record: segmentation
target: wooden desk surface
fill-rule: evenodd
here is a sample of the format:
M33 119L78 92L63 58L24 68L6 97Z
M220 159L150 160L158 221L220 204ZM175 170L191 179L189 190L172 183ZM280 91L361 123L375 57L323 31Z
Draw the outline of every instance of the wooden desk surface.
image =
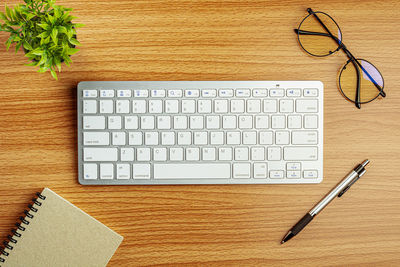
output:
M398 265L400 261L400 198L399 174L400 132L400 64L400 1L315 1L309 2L290 0L268 1L221 0L151 1L88 1L69 0L58 3L75 8L74 14L87 26L79 30L78 37L83 45L81 52L73 57L74 63L71 68L65 68L57 83L48 74L42 75L23 65L26 61L22 53L6 52L4 46L0 45L0 239L5 238L35 192L49 187L126 238L108 266L163 265L232 265L237 266L266 265ZM134 186L80 186L77 181L76 124L76 86L79 81L90 80L308 80L322 80L325 86L325 104L324 181L317 185ZM314 58L306 55L299 47L293 30L305 15L307 7L327 12L337 20L343 32L345 44L356 56L370 60L380 69L385 78L386 98L363 106L359 111L341 97L336 86L337 72L346 59L342 51L327 58ZM298 236L283 246L279 242L286 231L334 186L354 165L367 158L372 160L367 173L342 199L337 199ZM0 32L0 44L4 43L8 35ZM16 1L6 0L12 6Z

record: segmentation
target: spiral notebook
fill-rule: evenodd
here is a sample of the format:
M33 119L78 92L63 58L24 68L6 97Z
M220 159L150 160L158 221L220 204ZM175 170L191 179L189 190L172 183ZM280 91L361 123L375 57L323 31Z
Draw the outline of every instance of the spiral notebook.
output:
M21 222L16 224L17 228L4 244L5 248L0 253L0 267L15 267L72 266L77 267L106 266L124 238L64 199L46 187L34 200L33 204L29 206L29 211L25 211L25 218L21 216Z

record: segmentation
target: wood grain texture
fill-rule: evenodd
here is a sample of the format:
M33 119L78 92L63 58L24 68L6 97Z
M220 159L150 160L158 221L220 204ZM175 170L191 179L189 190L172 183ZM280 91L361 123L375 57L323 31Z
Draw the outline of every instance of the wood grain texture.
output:
M398 169L400 146L400 92L398 84L400 80L400 2L395 0L376 1L370 0L301 1L293 0L254 1L246 0L138 1L121 0L113 1L65 0L57 3L75 8L74 14L87 26L79 30L78 38L82 43L81 51L72 58L74 62L71 68L64 68L57 83L48 74L42 75L23 65L26 61L21 52L16 55L0 47L0 239L5 238L34 193L45 187L49 187L126 238L108 266L178 265L277 266L289 265L304 266L347 265L394 266L400 263L400 190ZM316 185L141 186L80 186L77 181L76 124L76 84L85 80L322 80L325 86L324 182ZM307 7L327 12L337 20L343 32L344 43L357 56L372 61L384 75L387 98L364 105L360 111L341 97L336 86L337 71L347 59L341 52L326 58L314 58L306 55L299 47L293 30L305 15ZM372 160L367 173L342 199L336 200L298 236L283 246L278 243L288 229L341 179L354 165L367 158ZM5 43L7 35L0 32L0 43ZM12 6L16 1L6 0Z

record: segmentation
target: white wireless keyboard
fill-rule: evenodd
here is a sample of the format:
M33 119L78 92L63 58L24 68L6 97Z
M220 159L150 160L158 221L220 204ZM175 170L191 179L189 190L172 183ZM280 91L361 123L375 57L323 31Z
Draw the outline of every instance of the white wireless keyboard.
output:
M79 183L89 185L198 184L265 184L320 183L323 177L323 84L318 81L152 81L148 82L80 82L78 86L77 108L78 130L78 149Z

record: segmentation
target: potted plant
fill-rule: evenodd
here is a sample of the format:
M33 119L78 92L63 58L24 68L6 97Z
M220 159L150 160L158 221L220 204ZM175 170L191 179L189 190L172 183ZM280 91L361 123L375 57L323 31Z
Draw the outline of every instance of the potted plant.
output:
M69 14L72 9L55 5L55 0L24 0L25 4L18 5L11 9L5 5L5 13L0 12L0 18L3 22L0 26L0 31L10 32L10 36L6 42L7 51L13 43L14 44L16 53L22 46L26 57L33 61L26 65L39 67L38 72L42 72L50 71L51 75L57 80L56 70L61 71L61 63L63 62L68 66L72 63L70 56L79 51L75 46L80 45L76 38L76 28L83 26L82 24L76 24L71 22L75 18Z

